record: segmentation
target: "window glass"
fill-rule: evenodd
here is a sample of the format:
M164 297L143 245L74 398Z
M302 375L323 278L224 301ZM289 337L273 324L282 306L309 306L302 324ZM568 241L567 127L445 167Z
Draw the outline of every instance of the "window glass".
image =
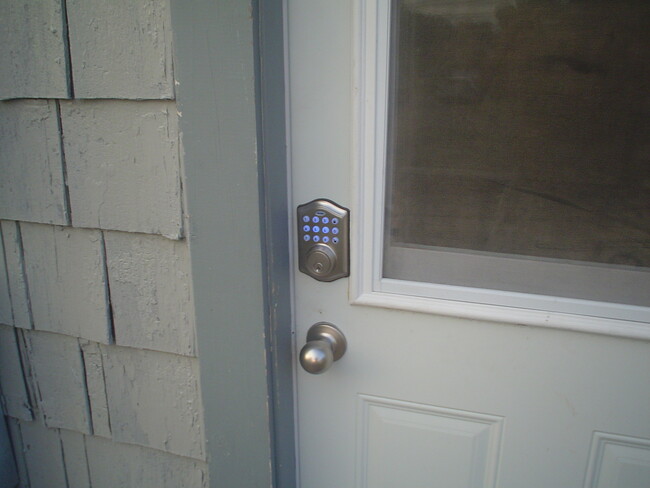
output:
M384 266L384 277L644 305L650 305L650 4L647 0L527 0L402 0L393 3L391 74Z

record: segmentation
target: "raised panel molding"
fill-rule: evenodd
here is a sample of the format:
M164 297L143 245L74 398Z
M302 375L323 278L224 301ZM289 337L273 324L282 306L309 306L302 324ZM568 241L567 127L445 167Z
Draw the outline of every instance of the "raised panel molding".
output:
M445 486L463 488L488 488L496 486L504 418L497 416L451 409L365 395L359 395L357 446L357 487L374 488L402 486L416 487L433 486Z
M594 432L584 488L641 488L650 486L650 439L646 439L600 432Z

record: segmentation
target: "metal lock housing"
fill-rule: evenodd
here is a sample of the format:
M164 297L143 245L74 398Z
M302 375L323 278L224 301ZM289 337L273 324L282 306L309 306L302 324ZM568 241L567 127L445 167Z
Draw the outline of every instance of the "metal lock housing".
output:
M330 282L343 277L349 276L349 210L326 199L318 199L299 206L297 210L298 240L299 270L319 281Z

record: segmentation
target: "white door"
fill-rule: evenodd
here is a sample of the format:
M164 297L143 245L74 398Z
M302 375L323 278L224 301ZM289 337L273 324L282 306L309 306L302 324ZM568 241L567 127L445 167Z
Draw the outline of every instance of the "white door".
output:
M516 160L547 137L550 156L577 147L572 154L593 159L589 168L607 166L598 125L580 128L587 141L565 140L560 136L575 125L550 99L577 100L569 112L584 116L592 108L589 96L602 97L615 70L623 70L612 56L599 56L603 40L590 38L588 24L602 21L611 41L620 21L639 43L628 47L646 61L633 68L647 81L647 46L640 21L647 9L630 16L635 2L602 17L603 1L590 10L578 2L416 1L389 1L293 0L287 1L292 199L294 208L317 198L328 198L351 210L351 277L321 283L294 268L296 355L311 325L323 321L335 324L348 338L347 353L322 375L310 375L297 365L299 473L302 488L395 487L494 487L507 488L650 487L650 330L648 263L648 180L633 192L632 210L613 208L604 213L638 233L621 239L623 231L591 241L598 222L584 221L578 212L592 213L591 187L574 187L570 197L562 193L572 176L560 168L551 180L529 176L547 163L541 157L522 169ZM636 169L647 176L650 101L640 100L635 124L645 124L626 145L646 151ZM542 72L547 82L495 109L489 102L507 98L504 87L530 86ZM533 48L508 59L517 66L500 71L496 55L512 47L505 42L528 43ZM640 258L640 263L609 260L588 253L602 247ZM515 175L484 177L482 167L492 175L504 155L518 167ZM616 136L606 144L616 146L632 126L621 128L614 112L607 133ZM481 168L464 166L466 148L493 157L480 159ZM432 110L428 132L422 132L422 116L417 107ZM548 192L526 186L531 180L555 183ZM490 190L497 185L499 216L493 215ZM569 235L568 255L553 253L564 248L553 239ZM493 217L492 240L484 239L483 223ZM399 69L414 69L420 76L400 78ZM499 248L502 236L522 249ZM418 92L418 82L436 86L434 92ZM537 251L526 248L528 235L536 236ZM490 46L486 54L476 47L476 38ZM525 131L511 132L506 116ZM455 167L431 170L438 160ZM588 183L591 169L577 168ZM562 210L535 204L541 198ZM385 101L400 100L396 110Z

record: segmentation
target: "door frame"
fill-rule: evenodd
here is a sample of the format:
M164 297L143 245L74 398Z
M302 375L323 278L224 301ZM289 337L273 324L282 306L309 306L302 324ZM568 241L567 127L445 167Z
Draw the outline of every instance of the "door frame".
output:
M171 0L171 17L174 36L174 69L185 177L185 209L189 216L189 240L206 441L211 487L296 487L296 476L292 313L291 302L291 263L288 218L288 197L285 117L284 0L247 0L238 2L205 0Z

